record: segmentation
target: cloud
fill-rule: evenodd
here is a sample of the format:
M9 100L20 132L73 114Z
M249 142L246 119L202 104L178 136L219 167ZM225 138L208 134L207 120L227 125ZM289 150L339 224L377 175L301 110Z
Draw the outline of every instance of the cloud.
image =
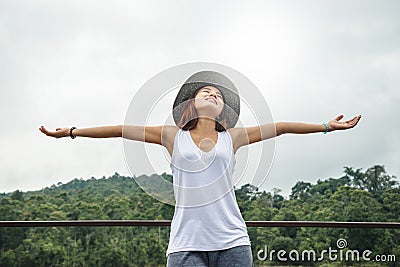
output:
M284 3L268 1L243 2L233 1L204 1L200 2L174 1L118 2L80 1L37 1L33 2L11 1L0 3L0 109L2 121L0 135L1 154L0 173L0 191L31 190L79 177L111 175L116 171L127 175L128 171L123 158L121 140L68 139L54 140L42 135L37 129L41 124L50 128L75 126L82 127L122 124L128 106L136 91L152 76L170 67L188 62L204 61L224 64L241 72L256 84L266 99L276 121L297 121L320 123L343 113L347 118L361 113L364 117L357 128L347 132L298 136L290 135L278 137L275 161L263 188L281 187L285 194L300 179L311 181L340 174L344 165L367 168L376 163L385 164L388 171L398 176L400 172L396 160L399 156L400 146L395 135L400 129L395 122L399 113L399 82L398 74L400 55L399 47L400 27L397 11L400 4L396 1L377 2L373 1L297 2Z

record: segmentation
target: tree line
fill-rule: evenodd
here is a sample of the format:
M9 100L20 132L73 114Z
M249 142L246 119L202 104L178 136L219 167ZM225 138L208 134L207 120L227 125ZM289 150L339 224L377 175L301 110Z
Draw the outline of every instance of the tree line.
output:
M395 176L386 174L384 166L376 165L366 170L344 167L343 176L339 178L329 178L312 183L300 181L293 186L289 197L282 196L279 189L273 189L272 192L261 191L256 186L249 184L234 189L239 207L245 220L262 221L278 220L301 221L349 221L400 222L400 188ZM53 227L33 228L0 228L0 266L165 266L166 262L165 254L168 244L170 227ZM0 194L0 221L19 220L25 221L48 220L172 220L174 207L158 201L149 195L136 183L135 179L144 181L150 177L144 175L139 177L127 177L116 174L107 178L75 179L65 184L60 183L37 191L4 193ZM282 261L276 258L267 261L258 259L257 253L266 247L273 249L289 251L293 249L298 251L313 250L318 253L329 248L337 248L337 241L340 237L348 242L345 249L370 250L375 254L393 255L400 261L400 229L383 229L280 227L249 227L248 231L251 241L255 266L270 265L319 265L323 264L340 265L343 261L332 262L327 257L318 262L299 260ZM372 262L346 262L346 264L379 266ZM160 177L172 182L172 175L164 173ZM385 266L395 266L393 262L385 262ZM167 189L172 194L172 185Z

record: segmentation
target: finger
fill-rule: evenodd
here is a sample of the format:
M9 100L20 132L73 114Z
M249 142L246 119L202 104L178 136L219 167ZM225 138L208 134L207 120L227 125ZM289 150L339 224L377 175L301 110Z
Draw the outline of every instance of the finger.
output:
M61 130L61 128L56 128L56 132L57 131Z
M356 126L361 117L361 115L358 115L351 119L346 121L347 122L344 122L348 128L352 128Z
M50 133L48 130L43 127L43 132L47 135L51 134Z
M356 124L357 124L359 119L357 117L353 119L351 123L350 123L353 128Z
M358 118L357 116L351 119L346 121L346 123L350 123L355 121L359 119Z
M335 120L339 121L340 120L343 118L343 114L338 116L337 116Z

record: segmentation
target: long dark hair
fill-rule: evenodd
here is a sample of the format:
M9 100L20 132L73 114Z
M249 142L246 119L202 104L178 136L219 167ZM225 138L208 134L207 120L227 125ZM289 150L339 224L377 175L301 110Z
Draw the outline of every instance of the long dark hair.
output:
M187 101L183 103L181 115L178 125L182 130L190 130L195 128L198 122L198 114L195 107L195 99L197 92L205 86L202 86L194 91ZM219 132L225 131L227 126L227 121L225 109L225 104L220 114L216 119L215 130ZM221 91L224 102L225 103L225 99Z

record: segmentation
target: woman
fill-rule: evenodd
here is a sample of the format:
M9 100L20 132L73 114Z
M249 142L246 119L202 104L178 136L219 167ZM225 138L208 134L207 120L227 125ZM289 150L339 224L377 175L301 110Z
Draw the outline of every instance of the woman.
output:
M235 160L235 152L243 146L278 136L287 133L302 134L320 132L328 132L353 128L362 116L357 116L350 120L342 122L343 114L326 123L313 124L290 122L279 122L250 127L235 128L240 112L240 99L235 86L226 76L214 71L200 71L189 77L182 86L173 105L173 115L176 126L169 125L159 126L133 126L129 125L107 126L80 129L74 128L57 128L55 132L48 131L43 126L39 129L46 135L58 138L69 136L73 139L77 136L94 138L121 137L133 140L159 144L165 147L171 156L171 168L174 182L175 210L171 225L170 239L167 253L167 266L253 266L250 242L245 223L238 207L231 181Z

